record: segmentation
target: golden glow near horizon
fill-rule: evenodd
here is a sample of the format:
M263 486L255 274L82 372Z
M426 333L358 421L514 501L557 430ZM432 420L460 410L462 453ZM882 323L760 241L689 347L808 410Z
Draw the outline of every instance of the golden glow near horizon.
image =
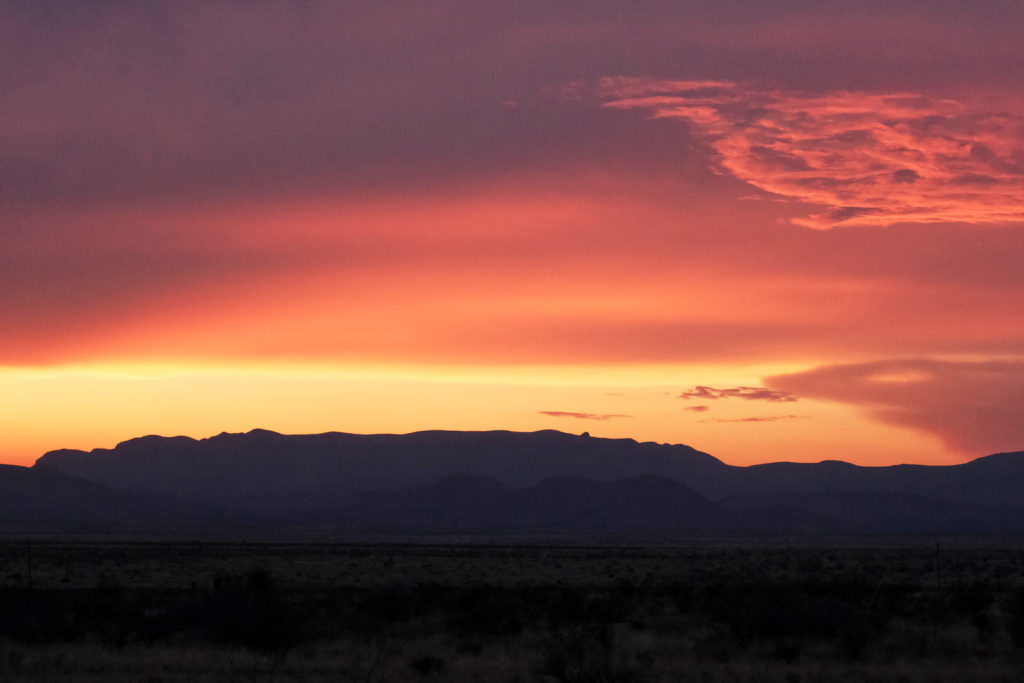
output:
M19 438L7 440L5 460L15 464L30 464L45 451L61 448L108 448L125 439L150 434L207 437L222 431L241 432L260 427L286 433L352 432L357 433L402 433L430 429L534 431L540 429L691 445L735 465L778 460L843 459L864 464L884 464L900 458L932 461L940 448L902 430L878 425L840 404L812 401L772 404L741 400L718 400L704 412L686 410L707 403L680 399L682 389L712 383L757 384L757 372L786 370L782 367L741 369L733 367L527 368L514 372L500 369L396 370L288 368L232 369L134 365L120 366L0 370L0 429ZM815 434L810 448L794 449L793 442L807 443L807 432Z

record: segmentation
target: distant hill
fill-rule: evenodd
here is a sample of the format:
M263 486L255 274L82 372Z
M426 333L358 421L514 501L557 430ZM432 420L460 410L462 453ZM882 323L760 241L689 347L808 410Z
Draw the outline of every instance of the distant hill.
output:
M767 511L777 516L780 510L787 510L801 517L794 519L818 519L818 527L805 530L828 531L835 534L851 533L868 534L895 534L1024 535L1024 510L1015 507L989 506L956 500L932 498L904 493L861 491L831 491L827 492L801 492L723 501L723 507L758 518ZM786 530L789 525L775 526L779 530Z
M149 436L126 441L111 449L52 451L36 462L80 477L120 488L198 499L236 509L329 505L348 495L365 491L387 491L430 484L457 473L490 478L509 486L523 487L551 477L578 477L607 481L648 474L674 479L714 497L746 491L743 468L735 468L688 446L639 443L631 439L604 439L547 431L524 433L501 431L475 432L428 431L402 435L361 435L341 433L287 436L261 429L242 434L223 434L205 439Z
M108 486L69 475L54 468L38 465L32 468L0 464L0 528L33 526L40 527L83 528L99 525L108 526L127 524L207 521L218 518L212 509L164 497L119 490Z
M1018 506L1024 504L1024 452L993 454L963 464L948 466L900 465L884 467L864 467L838 461L825 461L817 463L775 463L756 465L747 468L759 482L760 494L767 495L786 493L809 493L833 491L868 491L882 493L897 493L972 502L983 505L999 505Z
M739 526L739 516L726 510L672 479L647 475L605 482L573 477L549 478L523 489L512 489L492 480L469 476L450 477L430 486L394 492L361 494L351 498L335 512L338 527L386 532L479 533L510 532L596 532L722 530Z
M952 466L861 467L842 462L780 463L735 468L688 446L577 436L550 430L530 433L429 431L403 435L328 434L288 436L256 429L244 434L222 434L207 439L149 436L127 441L112 449L54 451L43 455L32 469L0 477L0 494L10 490L12 502L0 505L25 519L113 520L118 518L199 520L210 525L257 524L260 528L305 527L343 531L430 533L698 531L769 531L783 533L891 533L1024 534L1020 491L1024 490L1024 453L1003 453Z

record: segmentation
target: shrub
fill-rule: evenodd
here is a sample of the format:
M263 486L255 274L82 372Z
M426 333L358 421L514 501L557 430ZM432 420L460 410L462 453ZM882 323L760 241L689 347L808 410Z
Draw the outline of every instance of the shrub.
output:
M269 571L262 568L256 568L241 576L221 574L214 578L213 587L206 604L208 624L217 640L230 644L239 645L268 656L282 656L300 641L300 627L295 613L280 594Z

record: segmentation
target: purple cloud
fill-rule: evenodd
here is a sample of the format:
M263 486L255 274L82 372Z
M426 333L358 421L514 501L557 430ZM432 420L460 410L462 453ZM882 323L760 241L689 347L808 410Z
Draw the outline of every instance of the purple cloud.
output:
M878 420L891 424L920 430L938 436L952 449L975 456L993 452L1024 449L1024 360L1006 360L970 362L943 361L928 359L906 359L824 366L802 372L768 377L764 382L777 390L798 392L805 397L842 402L862 407Z

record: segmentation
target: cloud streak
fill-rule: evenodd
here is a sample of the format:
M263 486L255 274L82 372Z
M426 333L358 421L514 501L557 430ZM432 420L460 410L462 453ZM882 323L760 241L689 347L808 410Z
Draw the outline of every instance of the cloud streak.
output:
M789 419L798 419L806 416L791 414L786 415L768 416L754 416L739 418L713 418L709 420L701 420L701 422L732 423L753 423L774 422Z
M1024 449L1024 360L999 360L979 362L957 362L928 359L908 359L824 366L803 372L765 378L766 384L781 391L799 392L801 396L847 403L864 408L875 418L890 424L917 429L938 436L953 450L974 456L995 452Z
M621 414L600 414L580 412L564 411L538 411L538 414L545 415L551 417L558 417L602 421L620 418L629 418L633 415Z
M769 389L765 387L753 387L745 386L725 388L716 388L708 386L698 385L692 389L682 392L678 397L687 400L692 399L713 400L735 398L773 402L794 402L799 399L791 393ZM694 406L688 410L700 409L700 406Z
M600 79L597 93L607 108L644 110L655 118L682 119L692 125L712 148L718 171L731 174L775 197L814 205L820 208L792 222L806 227L824 229L845 225L890 225L896 223L1003 223L1024 221L1024 118L1006 113L973 109L953 100L932 98L910 92L883 93L834 91L821 94L770 89L726 81L679 81L621 77ZM578 84L568 91L570 95L581 91Z

